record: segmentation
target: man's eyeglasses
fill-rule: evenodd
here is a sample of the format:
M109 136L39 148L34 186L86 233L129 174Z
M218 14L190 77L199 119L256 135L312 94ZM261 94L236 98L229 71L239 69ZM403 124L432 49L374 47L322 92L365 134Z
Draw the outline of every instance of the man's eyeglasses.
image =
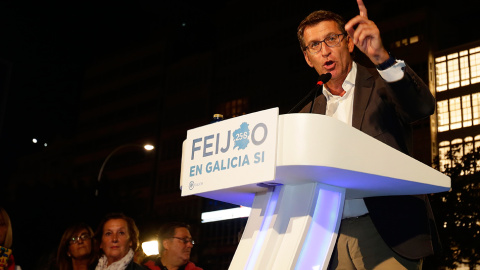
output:
M181 241L185 244L190 243L193 245L195 244L194 240L190 238L184 238L174 237L170 237L173 238L177 239Z
M84 241L88 239L91 239L91 236L88 234L84 233L79 236L70 238L69 243L71 244L75 244L79 242L80 240Z
M334 34L327 36L324 40L320 41L315 41L308 45L305 49L306 50L313 54L316 54L321 51L322 47L322 43L325 43L328 47L332 47L336 46L343 40L346 35L347 34ZM340 36L344 36L341 39Z

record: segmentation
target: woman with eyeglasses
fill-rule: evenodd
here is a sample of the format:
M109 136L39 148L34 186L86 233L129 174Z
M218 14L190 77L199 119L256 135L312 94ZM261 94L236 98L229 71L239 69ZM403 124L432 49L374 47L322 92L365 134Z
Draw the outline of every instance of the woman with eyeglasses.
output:
M97 258L95 255L95 240L93 239L93 230L86 223L80 223L71 226L65 230L60 242L57 253L57 264L59 270L74 270L93 269Z
M121 213L114 213L112 214L108 214L101 222L95 233L95 237L100 244L99 248L102 255L99 260L95 270L140 270L144 268L134 262L134 256L139 244L139 231L133 219Z

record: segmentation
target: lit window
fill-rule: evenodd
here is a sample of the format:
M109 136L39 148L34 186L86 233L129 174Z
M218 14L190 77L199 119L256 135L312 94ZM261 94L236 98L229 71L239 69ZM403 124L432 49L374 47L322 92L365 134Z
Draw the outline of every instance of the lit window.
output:
M455 59L448 60L447 64L448 68L448 79L449 85L448 83L448 88L451 89L459 87L460 75L459 69L458 58L453 58Z
M475 136L474 141L474 145L475 149L478 149L480 146L480 135L476 135L478 136ZM476 163L476 171L480 171L480 160L477 160Z
M470 56L471 74L471 84L480 82L480 53L475 53L477 54L471 54Z
M451 164L450 160L447 159L447 153L450 149L450 142L446 141L443 141L439 143L439 168L441 172L445 171L446 166Z
M454 53L447 55L447 59L449 60L458 58L458 53Z
M419 41L419 37L417 36L413 36L411 37L410 38L410 44L417 43Z
M470 54L477 53L475 52L480 52L480 46L478 47L472 48L469 50Z
M468 84L480 83L480 47L476 47L471 49L453 53L443 56L435 58L436 86L436 91L439 92L460 87L470 85Z
M458 98L453 98L449 100L450 112L450 129L458 129L462 127L462 114L461 110L460 97L456 97Z
M473 137L471 136L466 137L464 140L463 139L465 146L464 146L465 148L465 153L469 153L473 151Z
M463 156L463 140L459 138L452 140L451 145L451 149L457 151L455 152L455 156L458 160L459 159Z
M470 95L466 95L462 97L462 113L463 123L463 127L467 127L472 126L472 117L471 102Z
M442 91L447 90L447 69L446 62L436 63L436 89L438 92Z
M464 153L469 153L473 152L474 149L473 144L473 137L469 136L464 139ZM475 169L476 168L470 168L469 172L474 173Z
M449 124L448 105L448 101L446 100L442 101L437 102L438 131L440 132L449 130Z
M472 103L473 121L473 125L479 125L480 123L480 93L476 93L472 94Z
M461 86L464 86L470 84L470 72L469 68L468 57L466 56L464 56L460 58L460 64L461 82Z
M474 146L475 148L479 148L480 146L480 135L476 135L475 137Z

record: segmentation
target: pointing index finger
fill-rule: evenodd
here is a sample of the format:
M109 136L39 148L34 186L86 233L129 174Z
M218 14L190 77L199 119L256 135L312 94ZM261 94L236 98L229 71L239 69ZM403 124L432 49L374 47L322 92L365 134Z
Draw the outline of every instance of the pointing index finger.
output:
M357 0L358 8L359 6L360 16L367 18L368 18L367 11L367 10L363 2L363 0Z

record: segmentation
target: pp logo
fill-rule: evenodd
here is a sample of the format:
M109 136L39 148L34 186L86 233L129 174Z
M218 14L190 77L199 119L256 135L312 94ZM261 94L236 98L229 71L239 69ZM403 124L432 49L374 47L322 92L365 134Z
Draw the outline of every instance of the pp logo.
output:
M189 189L192 190L193 190L194 186L195 186L194 181L191 181L189 184Z

